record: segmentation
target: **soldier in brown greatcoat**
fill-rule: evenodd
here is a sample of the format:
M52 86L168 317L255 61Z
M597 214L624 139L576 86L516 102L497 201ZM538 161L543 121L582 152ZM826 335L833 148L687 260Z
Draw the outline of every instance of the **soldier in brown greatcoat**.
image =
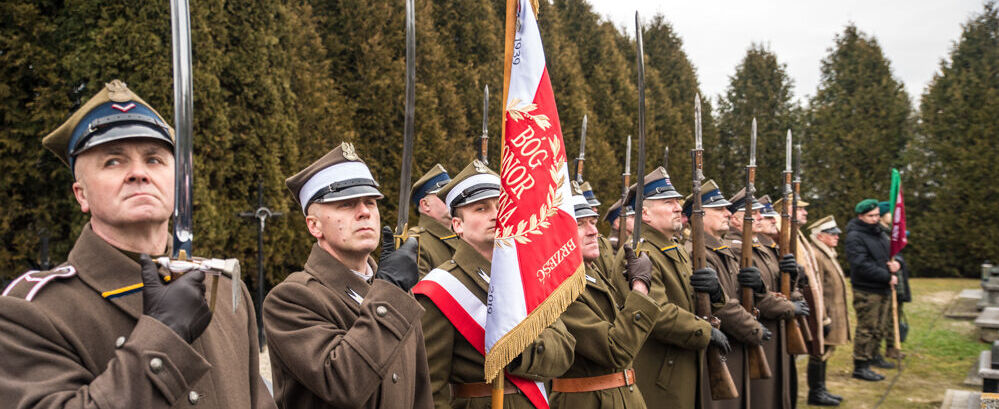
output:
M349 143L344 143L285 181L302 209L309 233L317 239L302 271L293 273L270 291L263 304L264 322L273 374L276 400L282 408L412 408L427 409L432 406L423 336L419 320L424 311L408 292L418 279L416 256L417 242L413 237L395 251L391 228L382 229L382 250L380 262L376 264L369 254L378 247L380 218L376 201L382 196L371 173Z
M239 307L233 312L230 276L221 276L218 285L219 308L211 314L205 300L204 271L192 271L165 284L150 256L169 254L168 223L174 208L174 180L173 131L152 108L117 79L107 85L42 142L74 172L73 191L82 211L91 215L64 264L50 271L29 271L10 284L0 297L0 391L4 408L169 408L186 407L225 408L275 408L259 373L256 320L249 294L240 282Z
M473 409L485 409L490 407L491 386L485 382L484 365L484 338L469 340L461 330L476 325L484 331L484 322L452 321L456 313L472 317L479 316L475 311L481 311L483 321L485 304L489 286L500 183L499 176L478 160L474 160L437 194L444 199L452 217L452 230L461 237L453 258L437 267L424 277L419 287L414 290L417 299L426 312L422 319L429 365L433 404L436 409L456 408ZM507 374L532 381L544 381L561 375L572 365L576 341L559 318L548 327L506 367ZM527 395L513 382L504 382L504 409L527 409L533 407ZM453 301L459 299L478 305L475 310L458 310L450 308L451 304L437 304L443 300L435 297L439 293L424 292L423 287L430 282L438 284ZM447 283L454 283L455 287L449 287ZM525 382L529 386L536 383Z
M706 266L715 271L718 277L719 286L707 292L712 295L712 313L721 320L721 330L727 334L732 349L726 362L730 373L739 393L739 398L719 401L709 399L709 394L703 394L710 408L749 408L751 393L749 374L747 347L759 345L772 338L772 333L740 305L741 283L746 283L758 294L766 291L758 270L753 268L740 271L739 264L733 250L722 243L722 236L729 231L729 212L727 208L730 204L712 179L703 184L701 198L704 215L704 239ZM703 385L708 385L708 378L706 374L701 377Z
M796 305L786 298L779 294L780 284L780 274L778 260L772 241L764 235L777 227L772 223L764 223L763 213L769 203L769 197L765 196L753 204L753 239L752 250L753 264L759 271L766 291L756 294L754 301L759 314L758 319L773 335L773 339L763 344L768 364L772 371L772 377L768 379L751 379L751 407L762 409L790 409L792 405L789 388L789 366L793 363L786 353L783 322L794 315ZM732 203L728 208L731 214L728 233L724 236L724 243L729 246L738 260L741 256L743 220L745 209L745 188L728 200Z
M651 281L651 263L646 255L637 258L629 243L625 249L627 264L626 273L598 270L595 262L600 256L596 223L598 216L580 192L574 192L573 201L581 250L585 265L586 289L575 302L560 316L569 331L578 339L586 341L576 344L574 363L564 375L553 380L551 407L567 409L644 409L646 405L639 389L635 387L635 372L631 365L653 327L661 311L657 303L648 296L648 286Z
M837 259L836 247L841 233L832 215L817 221L810 226L810 237L814 246L819 278L822 282L826 321L823 326L825 335L825 353L821 359L810 357L808 366L809 404L816 405L828 405L830 399L822 399L823 396L835 400L837 405L843 399L838 395L829 393L825 386L826 364L836 346L848 344L851 339L847 306L846 285L845 276Z
M727 336L694 313L694 289L691 280L693 274L689 255L676 240L676 235L682 227L680 195L670 182L664 169L660 167L644 177L642 184L644 195L639 253L647 254L653 265L650 295L664 310L635 361L636 377L648 407L667 406L682 409L702 408L705 402L699 402L701 373L703 352L710 343L723 349L728 349ZM636 195L632 192L631 206Z
M419 224L409 230L410 235L415 235L419 237L419 251L418 264L421 277L437 266L451 259L456 247L456 243L459 239L450 229L450 217L446 204L435 194L451 180L445 169L440 164L436 164L413 185L411 198L420 214Z

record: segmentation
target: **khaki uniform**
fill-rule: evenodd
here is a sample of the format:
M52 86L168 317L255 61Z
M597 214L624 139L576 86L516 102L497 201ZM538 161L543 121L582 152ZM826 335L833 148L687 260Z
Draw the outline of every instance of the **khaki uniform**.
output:
M635 360L637 383L644 396L648 407L656 408L666 406L683 409L696 408L703 352L707 347L710 339L711 325L694 314L694 293L689 281L692 270L688 253L673 239L643 224L641 236L643 240L638 250L648 255L653 265L652 282L649 295L660 305L663 310L651 334Z
M490 397L468 398L452 398L451 384L472 384L484 382L484 356L473 347L429 298L419 294L415 297L426 311L421 321L426 341L427 359L430 370L430 381L434 407L438 409L454 408L477 409L486 409L491 407ZM561 320L556 320L507 367L507 373L537 381L554 378L563 374L573 364L573 352L576 342ZM437 267L450 273L469 289L481 302L485 303L489 286L483 276L488 277L491 263L464 241L459 241L453 259ZM504 395L504 409L529 409L534 407L522 393Z
M739 264L733 250L711 235L704 233L706 265L716 270L726 299L722 304L713 305L713 314L720 319L722 331L728 336L732 349L726 361L730 373L739 393L739 398L719 401L711 401L711 408L748 408L750 400L749 375L747 345L758 345L762 343L762 334L760 324L752 314L744 309L740 302L741 289L736 276L739 270ZM706 373L702 377L703 385L708 385L708 377Z
M753 238L753 265L761 271L761 276L768 292L764 294L756 294L755 305L759 312L758 320L772 332L774 338L762 344L773 375L770 379L754 379L750 381L752 408L767 409L775 408L782 409L791 409L789 366L793 363L786 353L786 338L783 320L793 317L794 305L779 293L780 285L780 274L776 246L768 237L758 235ZM726 245L730 246L738 261L741 257L742 234L732 230L724 237Z
M598 241L600 256L595 262L596 267L599 271L603 272L609 276L609 272L618 271L620 266L614 262L617 253L609 239L602 235L598 236Z
M823 292L822 279L819 274L819 268L815 258L815 251L810 241L805 236L803 232L799 229L797 237L797 252L794 257L798 263L803 266L805 273L808 277L809 288L812 294L815 305L809 305L810 313L809 320L814 319L818 320L820 327L818 331L813 331L812 336L817 336L822 343L824 338L821 328L821 325L828 323L825 315L825 307L823 299Z
M829 318L831 327L828 335L824 340L826 346L844 345L849 343L851 339L849 317L847 309L846 280L841 267L837 260L837 254L835 249L830 248L812 236L815 253L815 258L821 278L826 317Z
M303 270L292 274L268 293L263 306L264 322L272 368L276 399L283 408L404 408L427 409L432 406L423 337L420 320L423 310L412 296L387 281L375 280L370 285L315 243ZM369 258L369 264L375 272L374 262Z
M0 300L0 391L4 407L13 408L275 408L274 404L259 374L256 320L249 294L243 286L238 310L232 311L230 278L223 275L218 282L218 306L205 332L190 345L160 321L143 314L140 266L135 260L99 237L87 223L76 242L66 263L52 271L31 273L15 283ZM52 281L36 281L44 276Z
M619 373L631 368L632 363L653 327L662 309L648 296L631 290L623 290L602 272L587 266L586 271L586 289L581 295L561 316L562 321L576 339L585 340L576 344L574 363L561 378L584 378ZM566 393L552 392L551 408L573 409L620 408L641 409L646 407L644 398L638 388L622 386L617 388L588 392L572 392Z
M418 226L414 227L409 230L409 235L419 235L419 250L418 267L421 278L438 265L450 260L455 250L455 243L460 239L446 226L429 216L421 214Z

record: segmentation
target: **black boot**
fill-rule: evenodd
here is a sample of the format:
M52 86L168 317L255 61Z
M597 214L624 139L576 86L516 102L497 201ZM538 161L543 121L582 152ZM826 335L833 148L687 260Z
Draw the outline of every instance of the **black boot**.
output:
M885 360L883 356L878 354L869 362L874 366L878 368L887 369L894 369L896 365L892 363Z
M870 369L870 362L865 360L860 360L854 359L855 369L852 375L853 378L861 379L867 381L880 381L884 379L884 376L879 374L875 372Z
M821 362L818 362L814 359L809 359L807 366L807 380L809 388L807 404L817 406L837 406L841 403L829 396L824 389L822 366Z
M827 396L840 402L842 402L843 398L841 395L834 394L828 391L825 384L827 372L827 361L821 361L821 387L823 391Z

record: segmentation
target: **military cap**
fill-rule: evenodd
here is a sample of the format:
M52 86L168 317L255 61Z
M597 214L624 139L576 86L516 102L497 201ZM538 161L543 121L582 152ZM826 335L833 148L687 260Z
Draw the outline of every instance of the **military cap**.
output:
M451 216L455 216L455 209L483 200L500 196L501 183L499 176L480 161L475 159L468 165L454 178L438 191L437 195L443 200L449 209Z
M671 183L669 175L664 168L660 166L644 177L643 182L643 199L648 200L678 198L683 197L675 188ZM629 202L630 206L634 207L637 196L637 184L631 186L629 197Z
M842 232L838 227L833 215L829 215L813 223L809 226L809 230L813 233L819 232L823 233L832 234L841 234Z
M779 199L773 204L774 209L775 208L781 208L784 204L784 199L783 197ZM797 206L800 207L805 207L809 206L809 202L803 200L799 198L797 202Z
M688 194L684 199L682 207L682 214L689 218L692 214L693 202L692 198L693 196L692 194Z
M384 197L378 189L378 185L365 163L358 157L352 144L344 142L293 176L286 179L286 184L305 213L309 205L313 203L327 203L361 197Z
M42 144L73 170L76 156L85 151L101 144L129 138L144 138L162 141L172 147L174 143L173 130L159 114L143 100L127 88L126 84L119 80L113 80L84 104L54 131L43 138Z
M713 180L709 180L702 185L701 195L702 207L705 208L717 208L730 206L731 204L724 196L717 185Z
M622 200L618 199L615 203L611 205L604 217L604 221L612 224L619 216L620 218ZM633 216L635 213L634 209L630 206L625 206L624 209L625 213L625 217L629 216Z
M728 210L733 213L740 211L744 211L746 202L746 190L747 189L743 188L727 201L731 202L731 205L728 206ZM764 208L764 205L757 200L754 196L754 201L752 205L752 210L760 210Z
M856 214L863 214L869 212L874 209L878 208L878 201L872 198L868 198L861 201L857 203L854 210Z
M599 214L593 211L591 203L584 195L581 186L574 182L572 184L572 202L576 219L591 217L599 217Z
M878 203L878 206L880 215L883 215L891 212L890 207L891 207L891 203L887 201L882 201Z
M413 185L411 199L415 205L427 195L436 193L446 185L451 179L443 166L438 163L427 172Z
M589 182L585 182L579 185L583 195L587 200L591 207L596 207L602 204L596 198L591 186Z
M762 216L765 217L780 218L780 213L776 212L771 202L769 195L765 195L758 200L763 206L761 213Z

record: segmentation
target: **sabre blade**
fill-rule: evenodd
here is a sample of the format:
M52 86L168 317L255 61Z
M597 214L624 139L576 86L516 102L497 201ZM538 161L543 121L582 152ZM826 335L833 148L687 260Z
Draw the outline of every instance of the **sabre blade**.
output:
M580 143L579 154L577 159L576 174L576 181L581 184L583 181L583 173L585 157L585 150L587 127L587 115L584 114L582 122L581 132L580 137Z
M403 145L402 164L400 175L400 188L398 218L396 229L396 235L401 237L406 231L409 215L409 204L411 193L411 177L413 149L415 133L414 127L415 105L415 11L414 0L406 0L406 28L405 97L404 137Z
M641 217L644 197L644 190L645 142L646 138L645 131L645 85L644 52L643 36L639 13L636 10L635 19L637 50L636 58L638 78L639 114L638 133L639 131L638 153L637 176L641 182L636 189L635 213L637 221ZM632 247L637 249L639 243L642 223L635 223L633 230Z
M192 140L193 132L193 77L191 61L190 17L188 0L171 0L171 16L174 82L174 125L176 134L175 149L175 198L173 232L173 257L177 258L182 250L188 255L192 254L193 240L192 194L193 190Z

